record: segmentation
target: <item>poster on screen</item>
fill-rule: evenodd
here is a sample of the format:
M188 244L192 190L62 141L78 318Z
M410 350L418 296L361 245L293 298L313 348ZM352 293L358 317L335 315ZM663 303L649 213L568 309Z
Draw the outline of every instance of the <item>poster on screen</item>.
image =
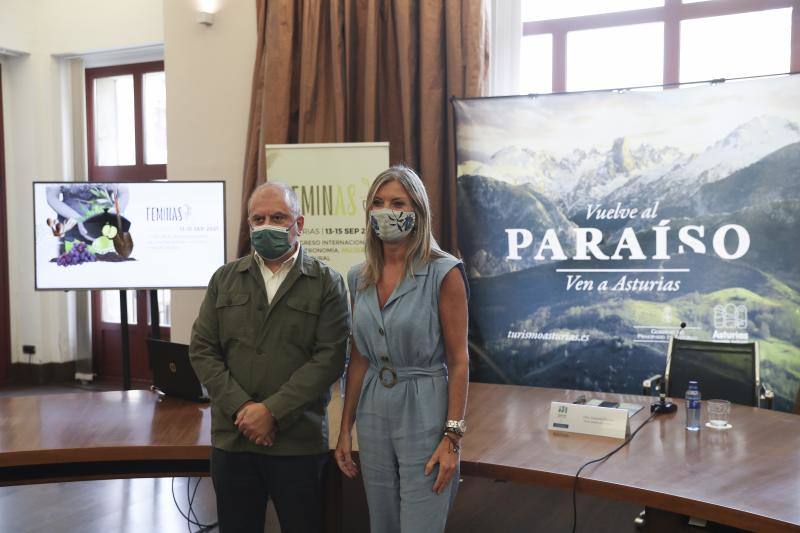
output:
M213 272L225 262L225 190L223 181L182 182L118 182L114 183L60 182L34 182L33 187L33 217L35 256L35 290L197 288L205 288Z

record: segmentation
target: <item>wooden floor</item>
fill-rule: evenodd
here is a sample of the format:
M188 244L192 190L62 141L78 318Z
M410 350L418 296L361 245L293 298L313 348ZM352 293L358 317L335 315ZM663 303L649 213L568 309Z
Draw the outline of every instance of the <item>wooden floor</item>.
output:
M8 487L0 487L0 531L20 533L55 533L160 532L164 533L198 531L198 527L189 528L172 499L172 478L95 481ZM448 523L447 532L498 533L569 531L571 526L571 502L567 492L467 478ZM601 533L634 532L633 519L640 509L635 505L610 502L579 495L579 531ZM201 478L193 506L200 523L207 524L217 521L213 488L209 478ZM186 514L188 506L187 486L193 489L197 479L176 478L174 482L175 496L182 512ZM271 505L267 515L267 530L271 533L280 531Z
M7 487L0 487L0 532L29 533L54 533L159 532L163 533L197 531L197 526L189 527L173 501L172 478L92 481ZM569 531L572 523L571 494L566 491L519 485L478 478L465 478L448 524L447 532L501 533ZM637 505L611 501L578 494L578 531L598 533L634 533L633 519L641 509ZM201 478L193 506L200 522L205 524L217 521L213 487L209 478ZM67 384L62 386L28 387L0 387L0 396L53 394L86 390L109 390L101 384L85 386ZM175 478L174 483L175 497L184 515L188 507L187 487L193 489L197 479ZM344 512L365 513L362 495L346 499ZM267 515L267 530L271 533L280 531L271 505Z
M165 533L190 531L172 499L172 478L155 479L136 479L95 481L7 487L0 488L0 530L4 532L27 533L50 532L54 533L159 532ZM213 490L209 478L201 478L193 506L200 523L206 524L217 521ZM187 478L175 478L174 482L175 496L185 514L187 509ZM192 490L198 478L194 478L191 483ZM193 526L191 531L196 531L199 527Z

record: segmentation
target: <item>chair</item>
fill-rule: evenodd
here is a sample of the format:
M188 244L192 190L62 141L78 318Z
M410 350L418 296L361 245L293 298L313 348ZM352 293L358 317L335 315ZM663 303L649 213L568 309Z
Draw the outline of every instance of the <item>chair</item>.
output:
M772 410L774 394L770 387L760 381L759 358L757 342L745 343L726 343L673 338L670 341L667 357L665 372L649 377L643 381L643 394L649 396L655 391L657 395L663 390L668 397L682 396L687 389L690 380L698 381L702 397L706 399L724 399L739 404L758 407L764 406ZM646 511L642 511L634 521L637 528L645 525Z
M725 343L673 338L670 342L664 374L652 376L643 381L643 394L661 393L662 387L668 397L678 397L683 395L687 388L690 380L698 381L702 397L706 399L725 399L738 404L772 409L774 394L770 387L760 379L758 346L756 342L746 343Z

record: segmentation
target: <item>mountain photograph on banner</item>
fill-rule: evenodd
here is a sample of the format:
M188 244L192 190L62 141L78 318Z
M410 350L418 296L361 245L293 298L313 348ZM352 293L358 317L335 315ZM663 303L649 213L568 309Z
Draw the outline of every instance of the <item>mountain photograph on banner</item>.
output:
M800 248L795 241L800 220L800 79L799 75L659 91L621 91L455 100L458 174L457 195L459 245L471 283L470 326L475 380L632 393L640 393L642 380L663 370L671 336L728 342L759 342L762 378L775 390L777 408L790 409L800 382Z

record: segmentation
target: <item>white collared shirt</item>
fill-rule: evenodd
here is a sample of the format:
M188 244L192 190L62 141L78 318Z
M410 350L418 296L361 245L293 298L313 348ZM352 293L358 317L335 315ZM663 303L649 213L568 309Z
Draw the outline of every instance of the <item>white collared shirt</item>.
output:
M255 258L260 268L264 281L267 294L268 303L271 303L280 286L286 278L288 274L295 262L299 254L300 247L298 242L294 253L287 259L282 264L278 270L274 272L269 268L258 253L254 252Z

